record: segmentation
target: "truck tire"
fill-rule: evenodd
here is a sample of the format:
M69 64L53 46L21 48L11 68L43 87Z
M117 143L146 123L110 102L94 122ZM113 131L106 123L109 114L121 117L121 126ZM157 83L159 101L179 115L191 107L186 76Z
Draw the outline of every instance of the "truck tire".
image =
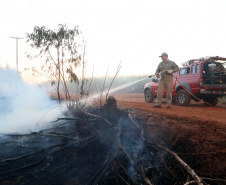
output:
M153 102L155 98L153 92L150 90L146 90L144 94L145 94L145 101L148 103L152 103Z
M217 105L218 101L218 97L207 97L203 99L205 102L208 102L203 104L207 105L205 106L209 106L209 104L211 104L213 106ZM208 104L206 103L210 103Z
M176 98L177 104L180 106L185 106L189 105L191 100L191 96L183 89L182 89L178 91Z

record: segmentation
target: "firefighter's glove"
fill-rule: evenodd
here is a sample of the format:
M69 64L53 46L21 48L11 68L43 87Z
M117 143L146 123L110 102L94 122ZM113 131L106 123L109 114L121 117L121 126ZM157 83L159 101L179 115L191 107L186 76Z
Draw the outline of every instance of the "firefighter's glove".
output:
M172 70L168 70L167 73L169 74L173 74L173 70L171 69Z
M156 77L159 78L160 78L160 74L158 73L156 73Z

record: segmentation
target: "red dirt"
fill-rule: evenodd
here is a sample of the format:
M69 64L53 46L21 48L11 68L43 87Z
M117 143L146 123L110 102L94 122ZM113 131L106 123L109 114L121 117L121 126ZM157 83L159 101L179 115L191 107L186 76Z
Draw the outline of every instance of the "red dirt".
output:
M144 99L144 95L142 94L116 94L113 96L117 99L118 105L121 105L138 109L152 113L169 117L176 118L187 119L197 121L210 121L222 123L225 127L226 129L226 105L217 105L216 107L212 108L209 107L200 102L198 103L191 101L191 104L188 106L179 106L175 103L172 104L172 108L170 109L166 109L165 99L164 101L163 99L163 104L161 109L151 108L155 104L153 103L146 103Z

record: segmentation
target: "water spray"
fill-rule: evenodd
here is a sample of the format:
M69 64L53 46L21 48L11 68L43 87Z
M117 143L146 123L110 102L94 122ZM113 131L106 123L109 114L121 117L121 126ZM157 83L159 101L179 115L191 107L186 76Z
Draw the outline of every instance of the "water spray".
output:
M119 90L123 89L137 83L144 80L148 78L149 77L145 77L145 78L138 80L137 80L133 82L128 83L124 85L122 85L118 87L114 88L108 92L115 92ZM106 93L106 92L105 91L105 93Z
M148 78L149 77L147 77L131 82L128 83L120 86L118 87L116 87L110 90L109 93L109 94L120 90L135 84ZM99 94L94 94L94 95L90 97L85 100L81 100L81 102L85 102L85 101L97 98L101 95L98 93ZM102 95L106 95L107 91L107 90L103 92Z

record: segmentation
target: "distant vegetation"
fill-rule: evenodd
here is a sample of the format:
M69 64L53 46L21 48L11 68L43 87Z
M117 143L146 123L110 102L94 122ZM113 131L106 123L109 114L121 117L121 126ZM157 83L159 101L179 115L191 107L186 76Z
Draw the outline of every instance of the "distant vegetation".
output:
M140 75L138 76L118 76L115 80L111 88L111 90L120 86L128 84L144 78L148 78L137 83L117 91L119 93L143 93L143 88L144 84L149 82L153 79L146 77L149 75ZM97 93L101 92L101 91L103 87L105 77L99 77L97 78L93 78L90 90L90 94ZM68 89L70 93L77 93L78 91L78 87L75 86L75 84L70 84L72 83L67 82ZM105 80L104 90L107 90L110 85L111 81L112 81L113 77L107 77L106 82ZM87 78L84 89L88 89L89 85L90 87L91 78ZM44 83L43 86L49 89L50 88L49 83Z

